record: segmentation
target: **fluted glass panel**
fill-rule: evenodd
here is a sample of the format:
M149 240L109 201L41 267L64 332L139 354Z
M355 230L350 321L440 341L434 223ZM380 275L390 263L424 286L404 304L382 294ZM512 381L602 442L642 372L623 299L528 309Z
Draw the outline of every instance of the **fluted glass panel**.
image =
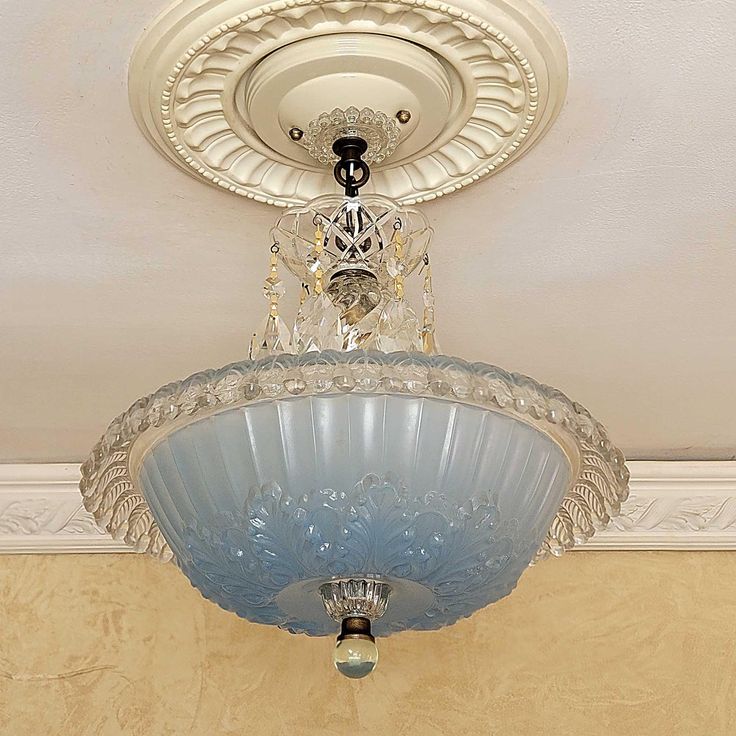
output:
M313 634L331 633L335 625L311 600L300 609L299 598L289 593L301 584L316 592L310 582L336 577L380 576L395 583L395 596L408 598L395 604L375 626L378 633L411 628L439 628L509 593L539 547L571 481L571 468L563 451L548 435L511 416L454 401L401 395L345 394L275 400L228 410L192 423L164 438L146 455L139 479L150 507L183 571L207 597L247 618Z

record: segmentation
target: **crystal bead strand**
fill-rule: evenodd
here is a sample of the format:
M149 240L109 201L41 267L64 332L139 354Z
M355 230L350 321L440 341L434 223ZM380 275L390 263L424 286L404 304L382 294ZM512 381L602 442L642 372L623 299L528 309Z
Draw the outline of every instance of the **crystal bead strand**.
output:
M321 220L317 220L316 224L314 248L313 251L313 265L315 276L315 294L318 296L323 293L323 283L324 271L322 258L324 251L324 232L322 228Z
M378 349L388 353L400 351L421 352L423 348L422 338L418 318L405 299L404 276L406 269L404 243L403 236L401 232L402 224L398 219L394 225L394 232L391 239L394 253L387 262L387 273L393 278L394 286L394 297L388 301L380 317L376 331L376 344Z
M404 243L401 231L401 224L398 220L394 227L394 231L392 237L392 241L394 248L394 255L389 260L387 266L388 273L394 279L394 290L397 299L403 300L405 291L404 286L404 273L406 269L404 258Z
M423 301L424 305L423 322L421 333L424 352L429 355L434 355L441 352L435 334L435 299L433 294L432 281L432 276L429 255L427 254L424 259L425 269L425 276L423 290Z
M291 336L288 328L279 314L279 300L285 295L286 290L278 272L278 259L279 245L275 244L271 247L270 272L264 283L263 290L265 298L269 301L269 311L261 332L254 334L250 348L250 358L255 359L268 355L287 351L291 341Z
M324 289L324 232L321 221L318 217L315 221L316 226L313 249L307 260L308 267L315 275L314 291L310 296L307 286L303 284L301 304L294 325L292 341L294 353L301 354L314 351L333 350L342 350L343 344L339 311Z

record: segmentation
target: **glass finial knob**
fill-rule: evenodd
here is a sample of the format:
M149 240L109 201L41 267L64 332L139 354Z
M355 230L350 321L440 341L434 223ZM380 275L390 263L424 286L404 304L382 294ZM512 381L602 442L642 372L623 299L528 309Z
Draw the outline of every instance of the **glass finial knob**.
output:
M360 617L348 617L342 620L341 632L337 639L333 657L336 669L345 676L352 679L360 679L370 674L376 667L378 660L378 648L372 635L370 619Z

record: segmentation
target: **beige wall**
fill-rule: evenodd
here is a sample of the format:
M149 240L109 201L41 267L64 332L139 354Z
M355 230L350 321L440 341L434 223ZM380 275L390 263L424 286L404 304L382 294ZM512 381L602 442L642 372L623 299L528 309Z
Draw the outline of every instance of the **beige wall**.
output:
M717 736L736 733L736 553L576 553L531 569L513 596L450 629L430 634L408 633L381 642L382 663L373 677L361 682L344 681L331 668L329 639L313 640L246 623L202 600L175 568L134 556L0 557L0 735L7 736L194 734L198 736L300 734L375 736L461 734L601 736Z

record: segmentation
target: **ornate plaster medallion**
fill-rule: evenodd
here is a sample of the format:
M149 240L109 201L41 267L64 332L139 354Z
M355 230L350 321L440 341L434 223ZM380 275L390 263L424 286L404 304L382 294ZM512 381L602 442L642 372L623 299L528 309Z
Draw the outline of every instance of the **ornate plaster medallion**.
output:
M374 168L370 188L405 204L413 204L449 194L501 169L527 151L543 135L558 114L566 92L567 70L565 46L551 20L529 0L515 0L513 12L504 0L454 0L452 4L430 0L378 0L367 3L338 0L282 0L265 4L256 0L179 0L153 22L135 50L130 72L130 101L136 120L150 141L175 163L193 175L239 195L280 206L297 205L336 188L329 167L313 159L299 134L324 112L351 107L368 108L392 118L402 112L397 150ZM359 88L360 100L351 98Z

